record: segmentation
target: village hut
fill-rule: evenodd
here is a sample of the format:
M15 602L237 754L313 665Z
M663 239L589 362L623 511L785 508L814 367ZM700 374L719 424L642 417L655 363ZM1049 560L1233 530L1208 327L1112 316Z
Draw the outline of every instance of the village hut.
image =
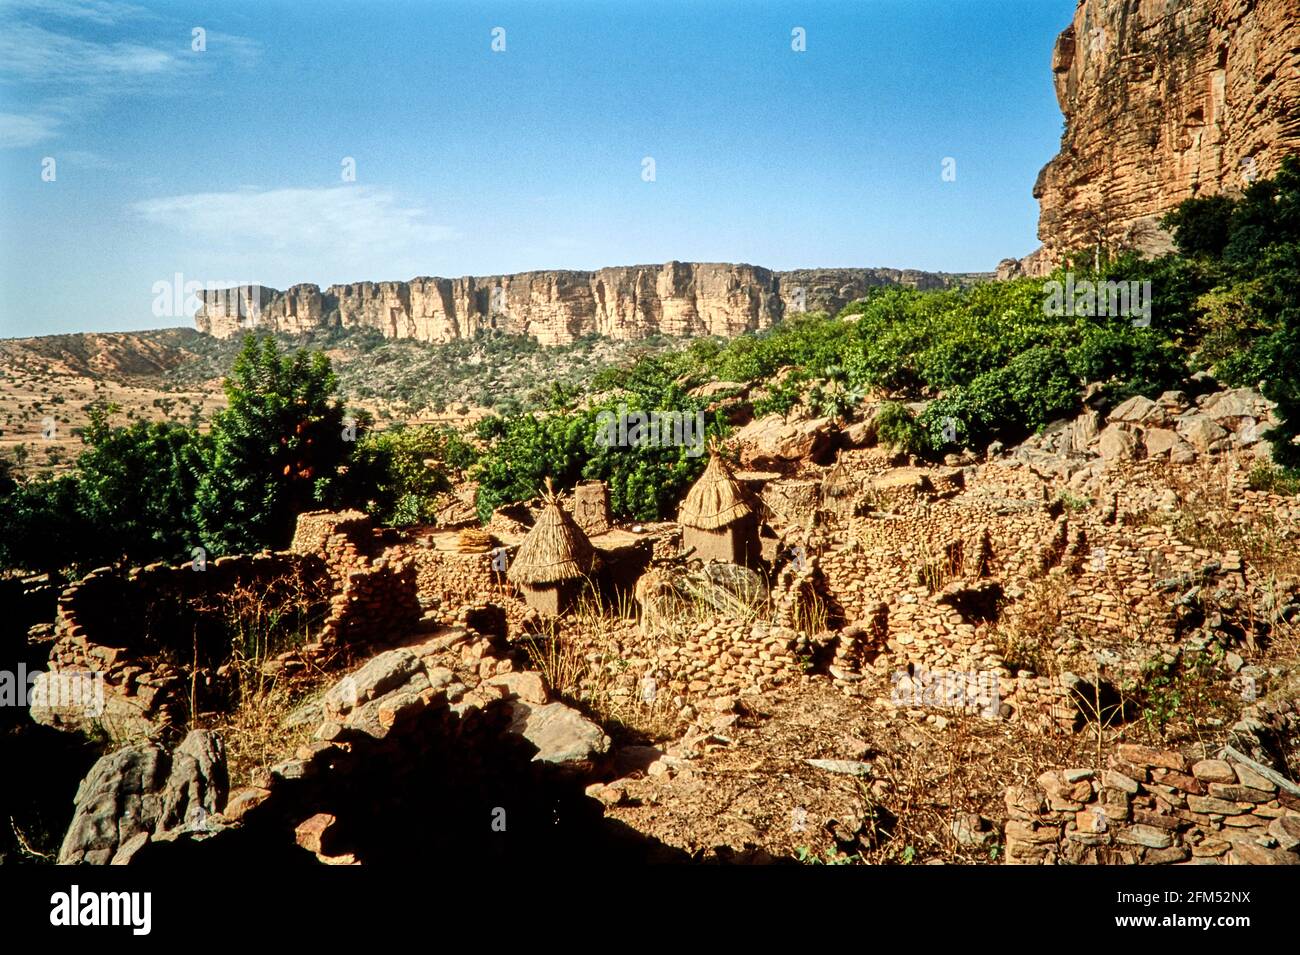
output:
M857 503L860 486L842 457L825 473L821 486L821 493L823 509L840 518L852 516Z
M678 520L683 529L683 548L702 560L717 560L743 565L757 564L761 552L759 538L760 504L736 478L715 445L704 473L688 492L679 509Z
M558 616L573 608L587 584L596 562L595 551L587 536L570 515L563 509L548 480L543 508L532 528L521 544L514 560L507 571L507 579L520 590L527 604L542 613Z

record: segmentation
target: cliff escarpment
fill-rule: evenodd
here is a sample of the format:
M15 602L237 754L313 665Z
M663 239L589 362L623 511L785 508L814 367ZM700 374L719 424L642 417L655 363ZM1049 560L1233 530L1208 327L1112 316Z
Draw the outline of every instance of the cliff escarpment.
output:
M297 285L283 291L260 286L206 292L194 322L198 330L224 339L250 327L297 334L322 327L375 328L387 337L442 342L468 338L489 329L531 336L543 344L564 344L593 333L625 341L661 334L675 336L712 335L730 337L767 328L788 314L821 309L836 311L877 286L900 285L932 290L986 277L887 269L823 269L776 272L750 265L670 262L661 266L611 267L592 272L555 270L483 277L439 278L423 277L404 282L366 282L333 286Z
M1159 217L1187 198L1240 189L1253 179L1273 176L1283 156L1300 150L1300 0L1080 0L1071 24L1057 37L1052 62L1056 94L1066 121L1060 151L1041 171L1032 193L1040 202L1039 238L1043 247L1022 263L1028 272L1041 274L1059 262L1063 254L1082 248L1124 246L1156 253L1168 248L1168 237L1158 226Z

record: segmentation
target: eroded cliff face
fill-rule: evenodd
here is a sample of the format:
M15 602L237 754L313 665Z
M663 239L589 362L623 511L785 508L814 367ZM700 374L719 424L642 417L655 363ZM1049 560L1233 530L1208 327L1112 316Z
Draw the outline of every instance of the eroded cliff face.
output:
M1021 263L1028 272L1042 275L1070 251L1095 245L1136 247L1154 253L1168 248L1168 236L1157 226L1159 217L1186 198L1242 188L1251 178L1272 176L1284 155L1300 150L1300 0L1080 0L1071 24L1056 41L1052 62L1057 97L1066 121L1060 152L1042 170L1032 192L1041 205L1039 237L1044 247Z
M659 334L675 336L714 335L729 337L767 328L787 314L822 309L834 312L879 285L905 285L929 290L984 277L886 269L824 269L779 273L751 265L670 262L662 266L614 267L593 272L542 271L490 277L417 278L407 282L369 282L332 286L322 292L316 285L296 285L283 292L256 285L236 295L229 291L208 292L194 322L199 331L225 338L251 328L297 333L323 327L372 327L387 337L443 342L472 337L486 328L531 336L543 344L564 344L592 333L629 341Z

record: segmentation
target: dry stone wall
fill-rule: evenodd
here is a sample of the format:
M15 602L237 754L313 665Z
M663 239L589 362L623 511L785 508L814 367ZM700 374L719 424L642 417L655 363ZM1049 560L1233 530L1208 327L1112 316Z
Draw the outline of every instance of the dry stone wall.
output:
M1088 767L1044 771L1032 785L1015 785L1006 789L1006 863L1013 864L1167 864L1193 861L1204 864L1300 864L1300 787L1229 746L1215 759L1191 759L1182 754L1134 744L1120 744L1102 772Z
M283 578L293 578L308 590L318 585L323 598L328 579L321 559L291 554L258 554L215 559L196 571L194 563L174 566L154 564L122 573L109 568L98 569L66 587L59 599L48 672L36 683L31 714L35 721L56 727L106 733L115 740L154 735L161 728L183 724L190 689L182 668L193 659L194 648L190 644L195 607L239 584L256 590ZM103 693L93 708L63 692L81 674L91 674Z
M211 689L211 705L220 705L222 652L229 639L222 616L238 609L237 590L253 599L270 591L301 604L307 630L304 644L266 662L263 669L272 674L301 665L300 657L323 656L339 644L387 644L408 631L420 618L415 564L384 548L368 517L357 512L303 514L289 552L233 556L175 566L155 564L122 572L102 567L67 587L60 596L48 672L36 681L31 709L33 720L57 727L107 733L114 740L128 740L183 726L197 685ZM72 680L80 688L80 674L90 674L99 698L90 706L64 692ZM203 674L197 684L188 679L196 661Z

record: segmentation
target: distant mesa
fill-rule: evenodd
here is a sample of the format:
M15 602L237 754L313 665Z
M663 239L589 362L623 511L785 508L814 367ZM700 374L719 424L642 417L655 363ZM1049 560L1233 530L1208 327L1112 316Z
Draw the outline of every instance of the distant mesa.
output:
M732 337L770 327L789 315L818 310L835 312L879 286L903 286L926 290L957 286L991 278L990 273L943 273L890 269L813 269L778 272L746 264L674 263L606 268L593 272L560 270L453 279L422 277L406 282L369 282L331 286L323 291L316 285L300 284L283 291L250 285L243 296L221 290L202 292L203 305L194 317L197 330L224 339L253 328L296 334L326 327L375 328L387 337L443 343L468 338L488 329L531 336L544 345L566 344L593 333L617 340L638 340L656 335Z

